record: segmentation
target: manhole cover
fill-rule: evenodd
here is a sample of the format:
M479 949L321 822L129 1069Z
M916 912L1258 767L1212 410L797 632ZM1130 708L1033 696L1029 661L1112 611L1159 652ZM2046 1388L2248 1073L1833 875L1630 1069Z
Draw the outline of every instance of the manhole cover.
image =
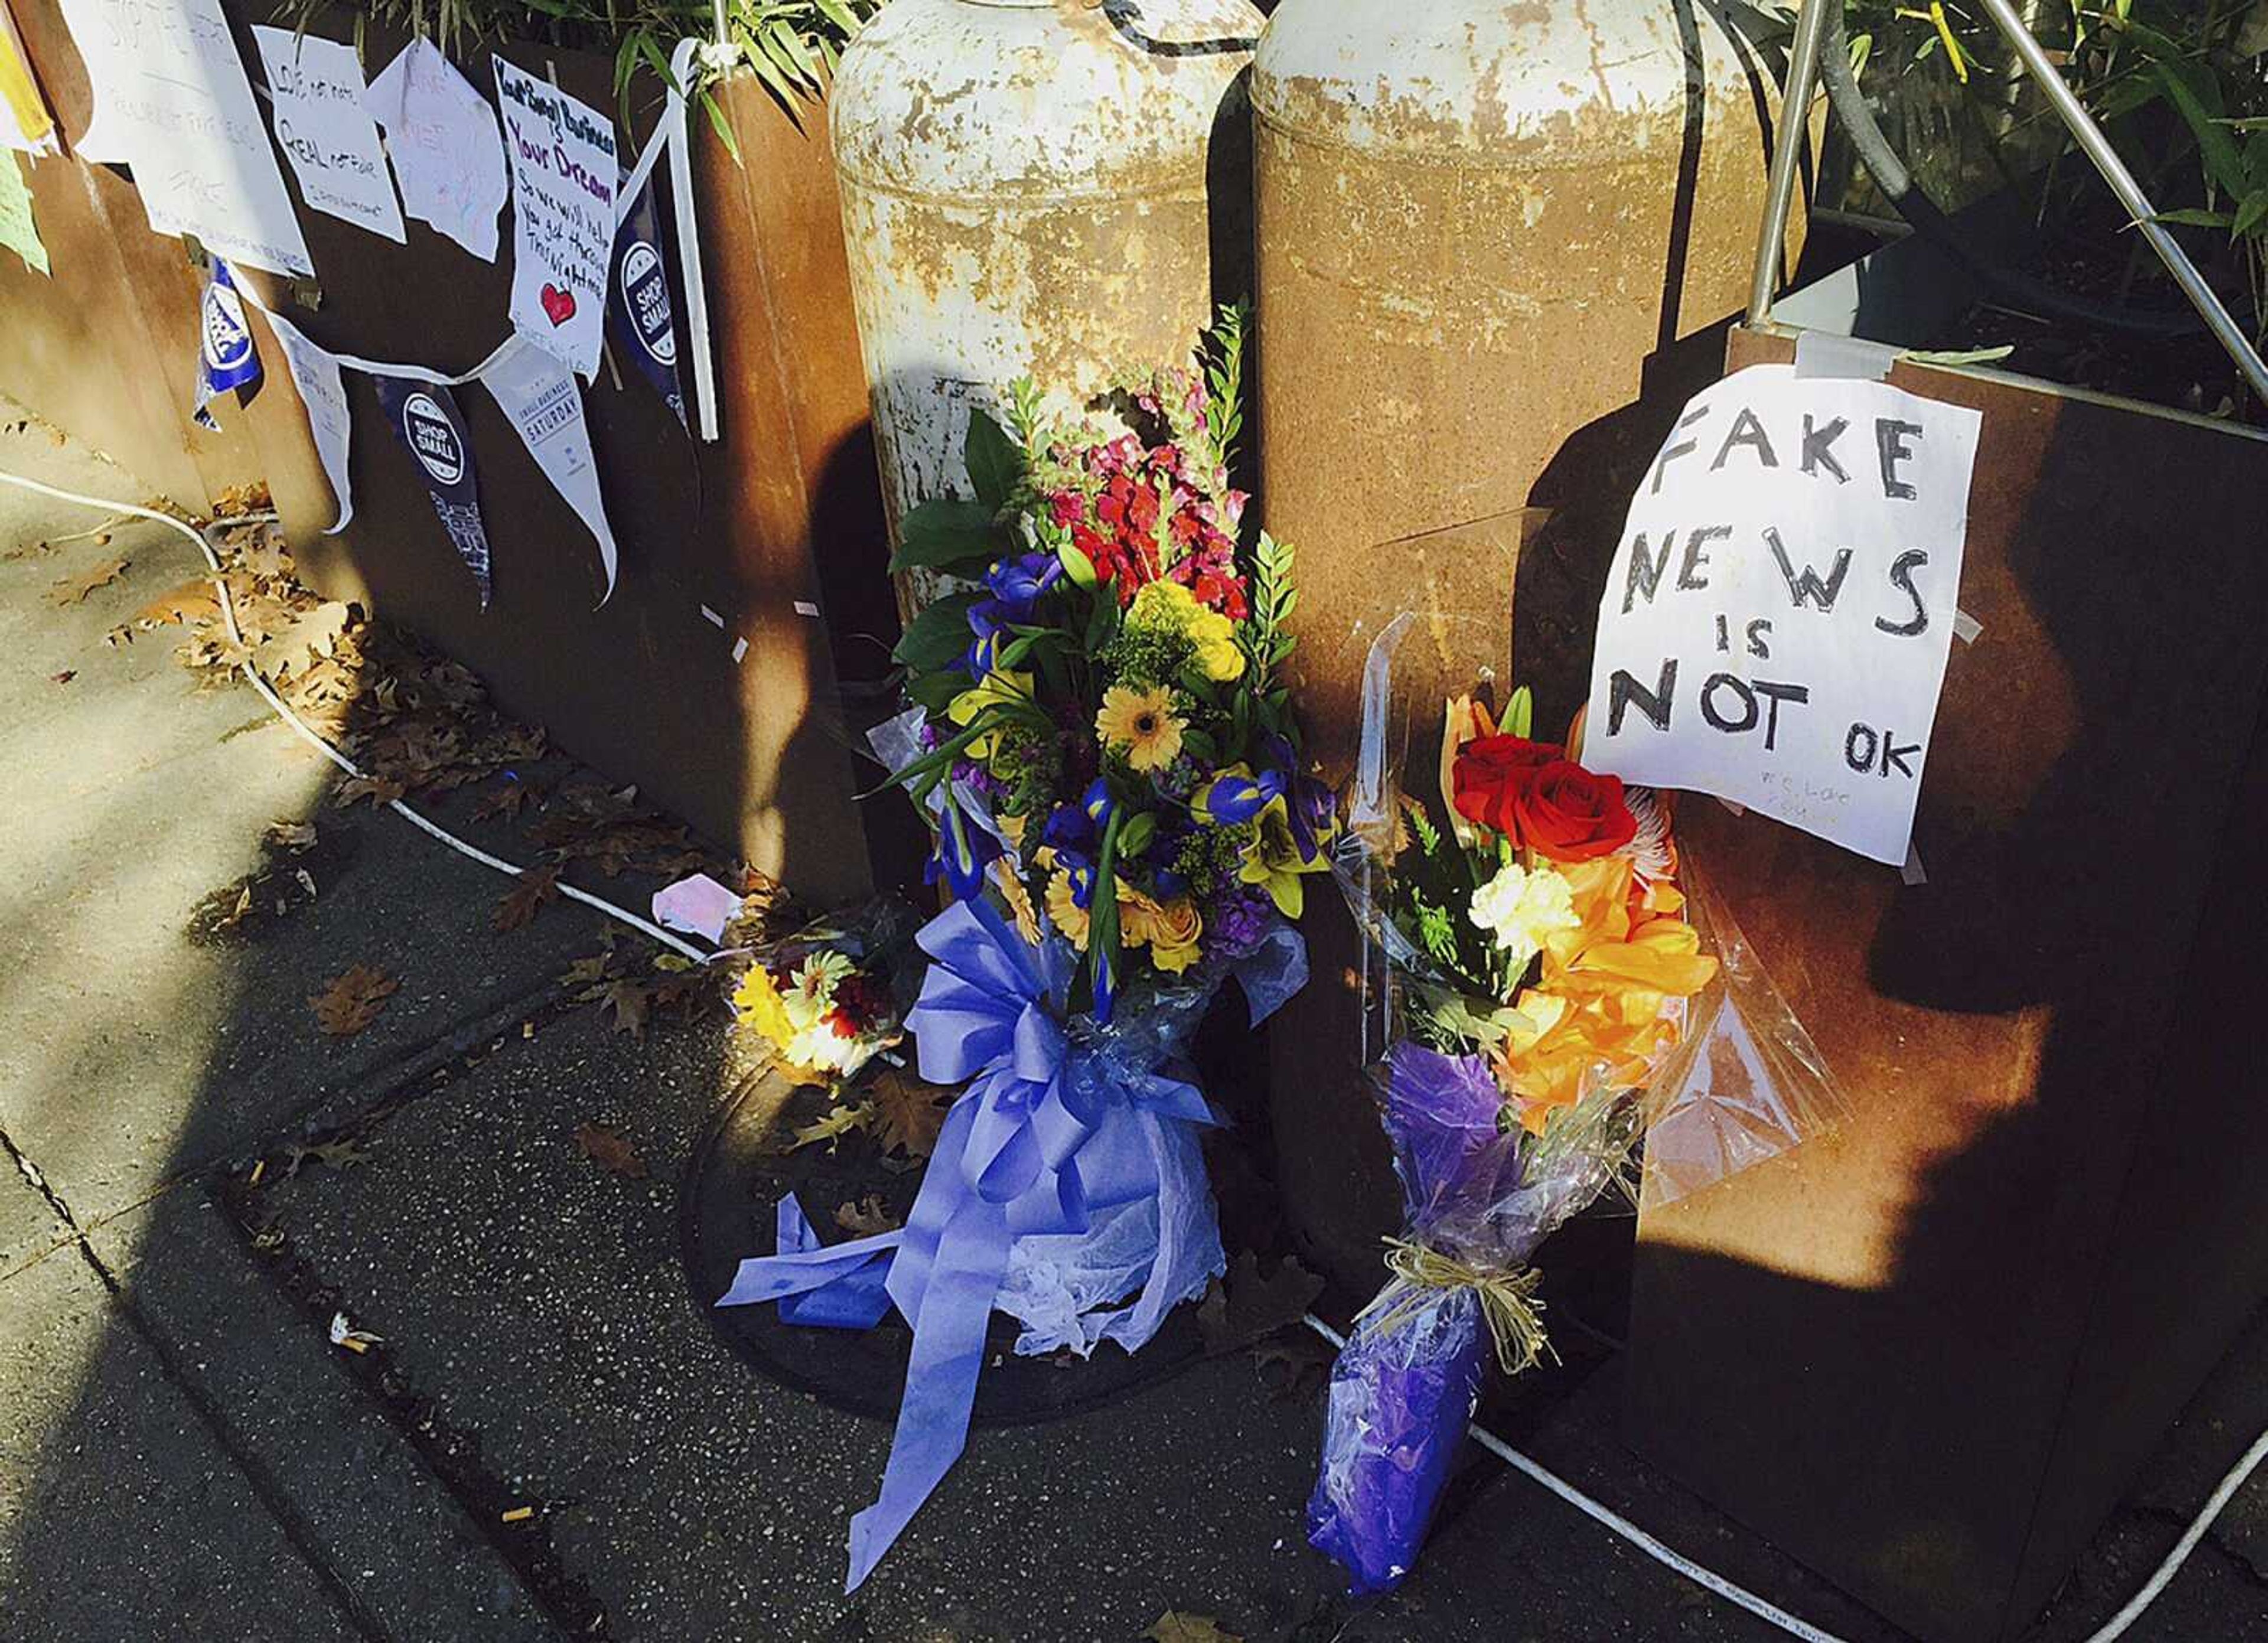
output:
M895 1310L873 1330L858 1331L784 1324L773 1304L716 1308L741 1259L774 1250L777 1204L792 1191L825 1241L851 1237L835 1224L836 1207L879 1197L893 1222L902 1222L922 1179L918 1168L893 1172L870 1140L851 1137L833 1153L821 1145L781 1153L783 1085L775 1079L746 1080L725 1104L694 1151L681 1201L681 1249L696 1302L733 1351L766 1377L850 1412L894 1420L902 1391L912 1333ZM1044 1422L1099 1406L1196 1361L1202 1351L1192 1308L1182 1307L1138 1354L1107 1343L1084 1362L1066 1353L1042 1359L1018 1358L1012 1350L1020 1326L1006 1315L995 1313L972 1413L975 1424L996 1426ZM799 1091L787 1098L799 1122L816 1115L816 1095Z

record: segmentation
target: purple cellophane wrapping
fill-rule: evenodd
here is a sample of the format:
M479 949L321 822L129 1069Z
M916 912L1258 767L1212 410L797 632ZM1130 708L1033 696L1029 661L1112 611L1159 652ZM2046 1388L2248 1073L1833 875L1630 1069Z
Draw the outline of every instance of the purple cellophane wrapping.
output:
M1386 1590L1399 1583L1414 1561L1469 1423L1481 1382L1486 1335L1477 1296L1465 1289L1426 1292L1384 1328L1378 1326L1402 1285L1399 1279L1357 1323L1331 1375L1322 1463L1307 1511L1310 1543L1345 1566L1357 1594ZM1519 1197L1520 1138L1499 1131L1502 1098L1479 1057L1444 1056L1405 1041L1389 1052L1383 1118L1403 1185L1410 1234L1448 1252L1485 1252L1502 1235L1501 1213Z

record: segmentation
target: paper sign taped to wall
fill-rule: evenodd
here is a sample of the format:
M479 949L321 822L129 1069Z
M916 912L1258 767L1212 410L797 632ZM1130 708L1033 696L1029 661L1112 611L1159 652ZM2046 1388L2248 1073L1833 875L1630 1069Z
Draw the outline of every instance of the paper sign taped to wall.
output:
M15 153L0 153L0 245L19 255L30 268L43 275L51 274L48 255L37 231L32 197Z
M605 325L608 267L616 226L615 191L621 179L617 142L610 118L497 56L494 65L512 182L514 269L508 314L516 330L587 379L595 376Z
M272 98L271 116L276 142L292 167L306 205L401 243L407 238L374 122L365 107L366 90L358 58L351 47L335 41L257 24L252 29Z
M1882 382L1796 376L1787 365L1744 369L1705 391L1685 409L1633 500L1602 603L1583 748L1586 764L1638 784L1713 793L1893 866L1905 860L1956 615L1980 414L1912 395Z
M599 604L610 596L616 580L617 549L605 511L578 381L565 366L521 337L488 365L481 379L514 427L545 476L591 532L599 549L605 580Z
M93 124L75 149L81 158L128 164L154 232L195 235L207 248L233 263L288 275L314 272L290 196L219 0L61 0L66 21L85 63L93 93Z
M427 39L414 39L370 84L364 106L384 129L406 215L427 223L483 262L495 262L499 246L498 215L509 196L504 151L495 114L477 90Z

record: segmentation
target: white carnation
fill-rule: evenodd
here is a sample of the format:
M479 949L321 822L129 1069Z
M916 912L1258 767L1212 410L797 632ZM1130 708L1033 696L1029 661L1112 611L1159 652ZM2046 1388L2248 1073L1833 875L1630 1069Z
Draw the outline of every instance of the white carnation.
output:
M1523 969L1552 933L1580 928L1580 920L1574 910L1571 887L1561 874L1546 864L1526 869L1516 862L1505 864L1492 879L1473 891L1469 914L1475 925L1491 933L1497 945L1513 957L1516 968Z

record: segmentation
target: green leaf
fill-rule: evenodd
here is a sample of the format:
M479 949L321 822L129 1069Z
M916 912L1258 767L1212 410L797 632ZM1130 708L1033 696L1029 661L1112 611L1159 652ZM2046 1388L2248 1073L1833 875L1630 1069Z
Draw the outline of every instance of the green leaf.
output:
M2159 212L2153 220L2164 224L2226 229L2232 228L2235 219L2230 214L2194 208Z
M2268 188L2262 188L2246 198L2236 212L2231 228L2232 236L2242 238L2253 232L2268 217Z
M1099 578L1093 563L1082 550L1068 542L1059 546L1057 551L1059 561L1074 586L1084 590L1094 591L1099 585Z
M975 591L944 596L924 608L907 629L893 652L893 659L918 674L936 673L962 655L972 639L967 613L985 595Z
M1123 858L1138 858L1155 839L1157 825L1154 814L1144 812L1127 820L1121 829L1118 848Z
M2153 66L2169 99L2195 134L2209 175L2215 186L2232 199L2242 200L2251 191L2252 181L2238 149L2226 128L2216 122L2220 111L2219 89L2209 70L2198 64L2160 60Z
M915 567L948 571L990 563L998 547L991 511L976 503L949 499L936 499L919 504L903 518L901 545L888 567L894 573Z
M992 417L981 410L972 409L965 450L966 462L978 500L996 513L1005 508L1025 478L1025 454Z
M958 672L941 670L910 675L904 684L907 696L935 717L941 718L954 699L970 686L968 679Z
M1500 727L1507 733L1524 739L1531 738L1533 718L1533 694L1528 687L1523 685L1514 691L1508 701Z

